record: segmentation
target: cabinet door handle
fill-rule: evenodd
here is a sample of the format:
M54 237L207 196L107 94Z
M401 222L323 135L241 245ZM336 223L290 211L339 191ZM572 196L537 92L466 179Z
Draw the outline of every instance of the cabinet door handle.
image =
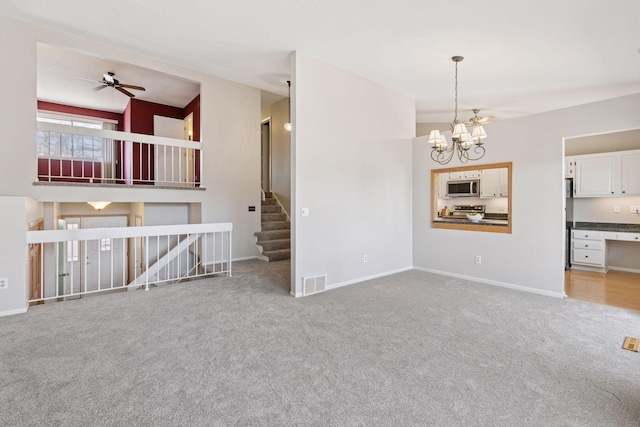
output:
M588 255L585 255L585 258L588 258Z
M613 190L612 192L611 190L611 194L614 194Z
M625 189L624 191L623 189L622 193L626 193Z
M586 235L584 236L587 238L590 236Z
M589 246L587 245L585 245L585 248Z

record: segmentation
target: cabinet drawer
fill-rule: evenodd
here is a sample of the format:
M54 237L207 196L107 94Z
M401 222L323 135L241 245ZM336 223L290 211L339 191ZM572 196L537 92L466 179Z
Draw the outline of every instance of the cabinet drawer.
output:
M585 264L597 266L603 266L604 252L585 249L573 249L572 254L572 263L581 264Z
M617 236L617 240L626 241L635 241L640 242L640 233L628 233L624 232L626 233L618 233Z
M602 240L603 238L602 232L586 230L573 230L572 235L573 239L583 239L598 240Z
M572 245L574 249L582 249L599 250L603 250L604 245L603 241L582 239L580 240L573 240L573 245Z

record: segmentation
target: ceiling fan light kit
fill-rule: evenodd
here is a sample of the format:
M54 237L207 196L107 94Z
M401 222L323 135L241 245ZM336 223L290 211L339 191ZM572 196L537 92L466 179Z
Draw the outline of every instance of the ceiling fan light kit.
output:
M443 165L449 163L455 154L461 163L465 163L481 159L485 155L485 150L482 139L488 138L482 124L489 123L493 117L482 118L478 116L479 109L473 109L475 115L468 123L459 122L457 118L458 106L458 63L465 59L461 56L453 56L452 60L455 64L455 109L454 120L450 126L452 130L452 143L450 146L444 134L443 136L438 129L430 132L428 142L433 145L431 155L433 160ZM468 131L467 126L473 126L472 133Z
M110 71L103 74L103 79L98 81L83 78L79 77L74 78L100 83L100 85L92 89L94 91L98 91L103 89L107 87L111 87L127 96L131 98L135 98L135 95L127 90L125 89L130 89L143 91L147 90L142 86L120 83L120 81L114 77L115 73Z

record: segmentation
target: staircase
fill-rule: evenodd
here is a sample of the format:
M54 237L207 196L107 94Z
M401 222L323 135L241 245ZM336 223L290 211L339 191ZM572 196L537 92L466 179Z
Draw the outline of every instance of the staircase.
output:
M254 233L257 238L257 245L262 246L262 254L269 262L273 261L290 259L290 221L287 220L287 215L282 212L282 208L277 199L274 197L272 192L265 192L265 199L262 203L261 210L261 227L262 231Z

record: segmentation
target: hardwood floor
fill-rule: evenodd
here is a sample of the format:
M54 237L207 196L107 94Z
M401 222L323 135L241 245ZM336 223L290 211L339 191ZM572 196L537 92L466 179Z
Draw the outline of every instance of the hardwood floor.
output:
M565 291L568 297L573 299L600 304L614 306L637 311L640 311L640 274L616 271L611 270L607 273L598 273L575 270L565 270Z

